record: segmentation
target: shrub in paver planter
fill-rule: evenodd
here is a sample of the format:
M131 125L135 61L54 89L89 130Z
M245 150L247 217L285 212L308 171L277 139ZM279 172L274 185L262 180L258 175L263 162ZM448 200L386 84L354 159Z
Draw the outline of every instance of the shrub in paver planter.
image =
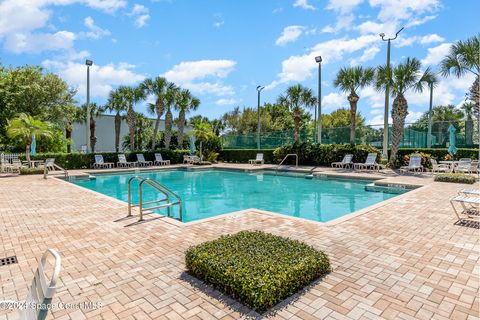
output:
M438 182L463 183L466 184L474 184L476 180L477 179L473 176L464 174L456 173L448 173L444 174L439 174L435 176L434 180Z
M34 168L20 168L20 174L23 175L43 174L44 173L44 169L42 168L38 168L32 167Z
M330 271L329 259L324 253L302 242L258 231L243 231L236 234L223 236L216 240L191 247L186 252L186 266L190 274L213 286L253 309L260 312L267 310L298 291L316 279Z

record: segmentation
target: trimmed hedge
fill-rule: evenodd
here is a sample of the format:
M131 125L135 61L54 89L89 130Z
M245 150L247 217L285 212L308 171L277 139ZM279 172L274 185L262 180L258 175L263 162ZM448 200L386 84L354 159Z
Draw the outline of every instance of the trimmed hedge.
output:
M30 168L20 168L20 174L23 175L27 175L42 174L44 173L44 169L43 168L39 168L34 167Z
M434 181L440 182L459 183L470 184L474 184L476 180L474 176L464 174L456 173L448 173L444 174L439 174L435 176Z
M404 156L409 154L421 152L421 153L430 154L432 159L433 158L441 162L448 153L448 148L399 148L397 155L397 165L399 166L404 158ZM465 158L478 159L479 149L474 149L458 148L455 157L455 159Z
M374 147L367 145L335 144L325 144L301 143L299 144L288 144L276 149L274 153L277 160L280 161L288 154L294 153L298 154L299 160L299 164L318 166L316 165L330 166L332 162L340 162L346 154L353 154L353 162L365 162L368 153L377 153L377 162L380 163L381 156L381 152ZM295 159L292 157L289 163L294 163Z
M227 294L257 311L265 311L299 290L321 276L330 271L329 259L324 253L308 245L298 241L258 231L243 231L236 234L223 236L216 240L208 242L189 248L186 253L186 266L189 273Z
M32 160L43 160L47 158L55 158L55 163L68 170L73 169L90 169L93 163L95 163L94 156L96 154L102 154L105 162L118 162L118 153L110 152L111 153L98 152L96 153L87 154L79 153L42 153L32 157ZM183 162L183 156L189 154L189 150L158 150L154 151L146 151L124 152L128 161L136 161L136 153L143 153L146 160L152 162L155 158L154 154L160 152L163 158L170 160L172 164Z
M273 155L274 149L224 149L219 152L218 160L226 162L237 163L248 163L248 160L256 158L256 153L263 153L265 163L277 163Z

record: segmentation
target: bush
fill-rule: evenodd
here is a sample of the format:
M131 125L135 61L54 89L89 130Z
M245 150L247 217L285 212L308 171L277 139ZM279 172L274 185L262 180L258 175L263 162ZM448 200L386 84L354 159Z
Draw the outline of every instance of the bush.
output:
M408 166L410 159L411 155L416 154L420 154L421 156L421 165L425 168L432 169L431 156L430 154L416 151L411 154L405 155L403 158L403 164L404 166Z
M276 162L273 155L274 149L224 149L219 152L218 160L226 162L237 163L248 163L248 160L256 158L256 153L263 153L265 163L271 164Z
M476 180L474 176L464 174L456 173L448 173L444 174L439 174L435 176L434 181L441 182L459 183L470 184L474 184Z
M23 175L27 175L42 174L44 173L44 169L42 168L35 168L37 167L27 168L24 167L20 168L20 174Z
M379 150L371 146L367 145L335 144L323 144L301 143L299 144L288 144L276 149L274 152L275 157L277 161L281 161L287 154L298 154L300 164L307 165L315 165L313 166L321 165L328 166L333 162L341 161L346 154L353 154L353 162L365 162L368 153L377 153L377 162L380 161L381 154ZM289 161L294 161L294 157Z
M216 240L208 242L189 248L186 253L186 266L189 273L254 309L258 311L264 311L291 295L330 270L329 259L325 254L301 242L278 236L258 231L245 231L232 235L223 236Z
M95 161L94 156L95 154L99 154L103 155L104 161L114 163L118 162L118 154L114 152L104 153L99 152L97 153L84 154L80 153L48 153L38 154L31 159L34 160L43 160L47 158L55 158L55 163L67 170L74 169L89 169ZM136 161L136 153L143 153L147 161L153 161L155 158L154 154L160 152L163 158L171 161L172 164L179 163L183 163L183 156L189 154L189 150L165 150L147 151L124 152L128 161Z
M445 157L448 153L448 149L444 148L402 148L398 150L397 157L397 165L400 166L405 155L408 155L414 153L420 153L418 152L430 154L432 158L436 159L437 161L441 161L445 159ZM478 159L479 149L474 149L458 148L455 157L455 159L465 158Z

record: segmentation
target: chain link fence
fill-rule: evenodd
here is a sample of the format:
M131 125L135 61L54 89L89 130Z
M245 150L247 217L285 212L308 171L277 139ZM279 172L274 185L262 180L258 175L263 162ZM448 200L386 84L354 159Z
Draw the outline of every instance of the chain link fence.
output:
M453 122L449 121L441 122L434 122L432 125L431 148L446 148L449 144L449 133L448 129L451 123L456 129L456 146L467 148L478 148L479 140L478 122L473 121L461 121ZM428 145L428 127L415 124L406 124L404 130L401 147L410 148L426 148ZM383 124L381 125L370 125L357 128L356 133L356 144L366 144L381 148L383 147ZM257 137L256 133L251 133L247 134L225 134L221 137L224 149L253 149L257 148ZM290 144L294 142L294 134L293 130L278 132L265 132L260 135L260 147L264 149L280 147L285 144ZM322 128L322 143L333 144L342 144L350 142L350 127L338 127L336 128ZM305 142L314 142L314 133L313 129L303 129L300 133L300 141ZM390 125L389 132L389 146L391 143L392 129Z

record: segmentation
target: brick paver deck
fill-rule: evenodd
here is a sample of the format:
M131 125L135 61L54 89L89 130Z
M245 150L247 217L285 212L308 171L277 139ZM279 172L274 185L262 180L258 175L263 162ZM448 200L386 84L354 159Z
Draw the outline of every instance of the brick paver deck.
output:
M95 310L56 310L48 317L52 319L234 319L259 316L241 305L196 281L184 273L184 252L191 245L216 238L221 235L248 229L258 229L304 241L326 252L330 257L333 271L301 294L296 295L277 308L269 317L284 319L479 319L479 229L454 224L456 220L448 201L463 185L429 182L426 186L396 198L363 214L337 224L329 225L270 215L253 210L208 221L179 226L163 218L127 228L128 220L114 221L126 215L126 204L52 178L45 180L37 176L0 178L0 257L16 255L19 263L0 267L0 300L23 300L39 258L46 248L55 248L63 256L60 287L53 302L77 303L91 301L103 303L103 307ZM0 319L17 319L17 311L0 311Z

